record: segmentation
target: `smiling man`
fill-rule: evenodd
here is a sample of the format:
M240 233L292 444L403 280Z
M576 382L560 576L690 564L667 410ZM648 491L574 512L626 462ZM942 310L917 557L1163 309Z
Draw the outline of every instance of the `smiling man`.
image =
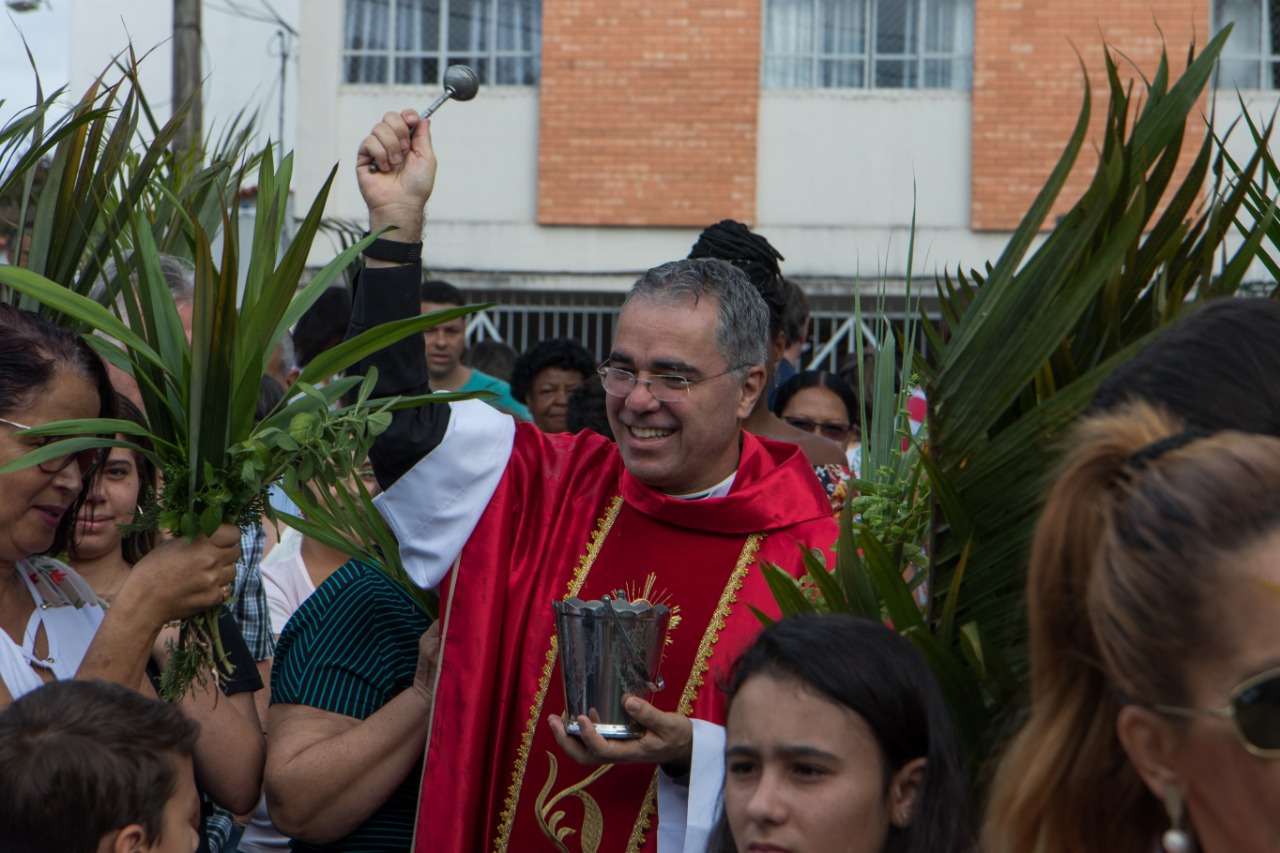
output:
M740 271L719 260L691 260L657 266L636 281L618 319L610 357L600 369L616 445L593 433L547 435L475 403L438 404L401 412L370 454L384 491L377 504L398 537L406 565L422 585L437 586L457 563L446 589L441 670L435 698L416 840L417 850L702 850L715 809L723 758L723 701L716 683L760 627L749 606L778 613L757 565L768 561L801 573L801 548L829 549L837 536L827 500L796 446L762 441L740 429L763 389L768 309ZM673 606L677 614L661 664L667 687L649 703L633 698L627 709L648 731L639 740L604 740L583 716L581 737L569 736L558 713L565 707L551 602L572 595L594 600L619 590ZM373 230L396 226L387 243L370 247L350 332L417 313L417 247L436 168L428 128L411 112L387 115L362 144L356 168ZM380 395L420 393L430 385L421 343L411 340L376 355Z

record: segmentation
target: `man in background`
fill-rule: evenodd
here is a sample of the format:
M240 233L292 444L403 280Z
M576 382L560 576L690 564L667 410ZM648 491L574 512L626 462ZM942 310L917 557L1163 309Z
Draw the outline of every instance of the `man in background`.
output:
M465 318L457 318L425 330L424 335L429 379L433 391L489 391L497 396L484 400L492 407L521 421L530 421L530 414L527 408L512 397L509 384L463 363L463 357L466 350ZM450 283L440 280L428 280L421 286L421 312L425 314L467 304L461 291Z

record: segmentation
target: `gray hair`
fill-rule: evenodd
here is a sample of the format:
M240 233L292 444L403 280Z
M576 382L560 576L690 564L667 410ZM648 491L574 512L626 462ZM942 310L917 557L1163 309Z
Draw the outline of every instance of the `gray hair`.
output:
M195 269L192 263L176 256L160 253L159 258L160 269L176 304L191 303L194 298L194 289ZM89 296L96 301L105 303L109 282L117 276L117 266L114 256L104 264L101 275L91 290ZM116 306L124 317L123 293L116 300ZM136 269L130 272L130 281L136 288L137 282ZM133 253L129 252L124 256L127 261Z
M278 343L276 348L281 353L281 364L283 369L287 372L292 370L298 366L295 346L293 340L293 336L291 331L285 330Z
M716 259L687 259L670 262L651 269L635 282L624 302L624 308L634 299L674 303L692 298L695 304L704 296L714 298L717 302L719 316L715 332L715 346L733 371L765 363L767 350L769 313L766 303L743 272L728 262Z

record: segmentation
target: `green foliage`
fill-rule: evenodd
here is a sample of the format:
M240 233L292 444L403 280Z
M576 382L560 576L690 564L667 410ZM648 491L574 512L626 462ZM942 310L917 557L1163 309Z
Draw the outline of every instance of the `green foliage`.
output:
M1189 122L1199 121L1197 105L1229 30L1222 31L1198 57L1190 51L1185 73L1171 80L1166 55L1136 98L1122 82L1111 50L1104 57L1110 100L1093 179L1083 195L1041 240L1041 231L1087 140L1091 98L1088 83L1077 123L1059 162L998 260L981 272L945 274L936 281L943 330L924 319L897 341L906 366L899 378L888 357L876 359L875 402L860 497L850 501L841 522L837 565L829 572L816 558L808 561L809 578L799 586L778 568L765 571L783 613L830 610L889 620L925 654L942 685L972 767L991 754L1005 713L1022 688L1026 667L1025 572L1033 528L1068 426L1090 399L1100 381L1192 303L1235 294L1250 263L1259 256L1274 275L1280 268L1261 243L1280 249L1280 229L1265 181L1280 181L1280 170L1265 149L1271 132L1249 124L1258 151L1243 165L1230 160L1209 128L1179 183L1175 179ZM929 408L925 437L902 450L900 404L884 406L918 378L925 387ZM911 595L921 559L927 560L924 607ZM1224 243L1234 229L1245 238L1232 251ZM890 340L879 334L882 355L890 351ZM918 328L928 350L910 340ZM879 423L879 411L894 412L889 423ZM1234 179L1222 179L1229 164Z
M351 244L299 290L334 172L298 224L290 213L291 154L276 165L269 149L245 158L246 167L231 167L249 138L248 132L228 134L206 166L198 157L176 158L166 150L185 108L136 149L129 147L142 116L151 121L131 63L122 81L100 95L98 83L48 138L34 118L48 109L47 102L0 134L0 145L29 133L33 151L55 150L48 182L35 203L28 266L0 266L0 285L64 325L81 330L104 359L135 376L148 422L145 431L118 421L75 421L46 425L41 431L72 436L51 450L130 443L115 436L147 435L164 478L157 504L144 510L141 523L187 537L213 533L222 523L252 524L264 514L268 487L279 480L307 511L307 519L284 519L328 544L380 566L431 611L434 599L411 584L400 561L397 547L355 474L375 437L387 428L396 407L421 403L421 399L370 400L375 377L337 377L371 352L475 309L456 308L371 329L314 359L298 379L296 395L254 424L260 385L272 354L282 336L349 267L373 235ZM186 620L163 685L168 699L180 696L193 680L227 662L217 632L217 609ZM189 340L161 266L161 253L177 254L195 265ZM241 246L239 220L242 183L256 178L257 211L250 244ZM24 155L5 182L27 181L39 157ZM16 460L7 470L38 462L46 448ZM357 402L343 406L342 395L358 387ZM432 400L460 399L472 395L435 395ZM212 249L219 233L222 251Z

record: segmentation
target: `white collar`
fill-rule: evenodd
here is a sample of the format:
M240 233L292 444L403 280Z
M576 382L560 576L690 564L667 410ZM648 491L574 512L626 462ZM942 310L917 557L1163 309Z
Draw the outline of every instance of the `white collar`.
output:
M724 497L730 492L736 477L736 469L724 480L708 489L689 494L668 495L668 497L674 498L680 500L699 500L703 499Z

